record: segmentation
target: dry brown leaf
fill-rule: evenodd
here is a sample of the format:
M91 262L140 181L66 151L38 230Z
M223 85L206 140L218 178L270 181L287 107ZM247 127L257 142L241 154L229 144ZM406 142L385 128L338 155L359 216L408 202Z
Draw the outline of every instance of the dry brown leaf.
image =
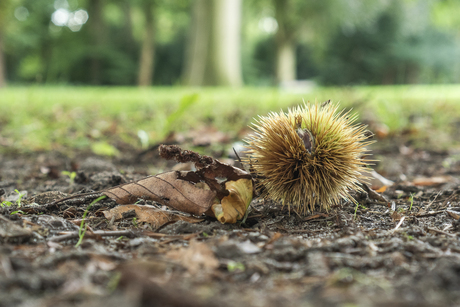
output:
M165 256L173 260L179 261L191 274L196 274L200 272L212 271L218 268L219 262L210 247L204 243L199 242L192 240L188 248L182 248L177 250L173 250L167 253Z
M432 186L439 185L450 182L454 181L453 177L449 176L435 176L433 177L420 177L416 178L412 181L413 185L422 186Z
M131 210L135 210L136 216L138 218L138 222L146 222L150 224L155 228L160 227L167 223L182 220L191 223L195 223L203 220L191 217L177 215L170 212L163 211L156 208L150 206L140 205L125 205L116 207L107 211L103 211L104 216L110 221L114 216L116 221L123 217L123 213Z
M176 171L172 172L168 172L153 176L134 182L114 187L103 192L107 196L113 199L120 204L132 204L140 198L154 201L181 211L197 215L200 215L208 210L211 206L216 196L216 192L210 190L209 186L196 177L193 172L183 172Z

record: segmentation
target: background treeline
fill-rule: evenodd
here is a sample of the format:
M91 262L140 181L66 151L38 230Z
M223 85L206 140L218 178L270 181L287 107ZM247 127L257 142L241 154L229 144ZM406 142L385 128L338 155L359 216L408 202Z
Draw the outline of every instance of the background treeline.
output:
M286 84L293 80L308 79L327 85L434 83L460 83L460 1L456 0L308 0L49 0L0 0L0 86L21 83L95 85L221 85L225 86Z

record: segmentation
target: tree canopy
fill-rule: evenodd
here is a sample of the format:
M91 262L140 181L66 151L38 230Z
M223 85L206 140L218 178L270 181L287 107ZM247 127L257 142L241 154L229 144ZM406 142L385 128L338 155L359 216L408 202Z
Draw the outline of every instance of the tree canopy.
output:
M310 1L290 0L169 0L53 0L1 0L0 5L0 85L24 83L126 85L243 85L274 85L291 80L310 79L323 84L393 84L416 83L460 83L460 26L457 15L459 4L454 0L381 0L369 2L362 1L314 0Z

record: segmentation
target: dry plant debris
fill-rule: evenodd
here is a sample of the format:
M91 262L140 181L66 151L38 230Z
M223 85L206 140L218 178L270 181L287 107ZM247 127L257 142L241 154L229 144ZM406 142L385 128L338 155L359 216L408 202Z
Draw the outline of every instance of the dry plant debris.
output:
M109 210L103 212L106 219L110 221L114 220L115 221L126 218L126 213L132 212L133 216L137 218L136 223L148 223L155 229L157 229L168 223L175 222L180 220L192 223L202 222L202 219L194 218L195 217L181 215L177 213L170 212L146 205L126 205L122 206L118 206Z
M243 218L253 198L254 189L251 174L243 170L221 162L208 156L204 156L189 150L183 150L175 145L161 145L159 148L160 156L168 160L173 159L181 163L193 162L197 171L173 171L163 173L120 185L95 193L78 194L55 201L47 205L48 207L67 200L84 196L96 196L102 193L120 204L132 204L139 200L150 200L179 211L199 216L204 213L216 217L221 223L235 223ZM169 218L172 214L164 213ZM154 218L159 217L157 211Z

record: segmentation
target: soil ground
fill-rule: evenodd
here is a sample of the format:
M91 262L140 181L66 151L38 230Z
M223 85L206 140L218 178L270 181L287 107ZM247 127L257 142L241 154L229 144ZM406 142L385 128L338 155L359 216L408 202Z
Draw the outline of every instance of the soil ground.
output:
M70 158L58 153L36 153L29 155L0 157L0 192L4 200L16 202L18 195L14 190L28 194L21 199L21 207L13 205L0 208L0 306L274 306L460 306L460 227L458 218L460 213L460 165L458 152L417 150L389 139L373 150L374 157L379 159L375 169L396 183L381 194L388 200L380 201L366 194L356 195L361 206L349 203L325 213L314 212L309 216L300 216L267 200L254 199L246 224L223 225L214 219L206 218L200 223L177 222L155 229L145 223L138 223L135 215L126 215L120 220L107 220L102 212L118 205L107 198L92 206L87 213L88 229L80 246L75 247L83 214L94 197L79 198L51 207L44 205L66 194L96 191L147 176L154 169L171 169L175 164L159 160L155 150L140 154L127 150L122 158L113 160L82 154ZM74 171L76 175L73 181L60 173L64 170Z

